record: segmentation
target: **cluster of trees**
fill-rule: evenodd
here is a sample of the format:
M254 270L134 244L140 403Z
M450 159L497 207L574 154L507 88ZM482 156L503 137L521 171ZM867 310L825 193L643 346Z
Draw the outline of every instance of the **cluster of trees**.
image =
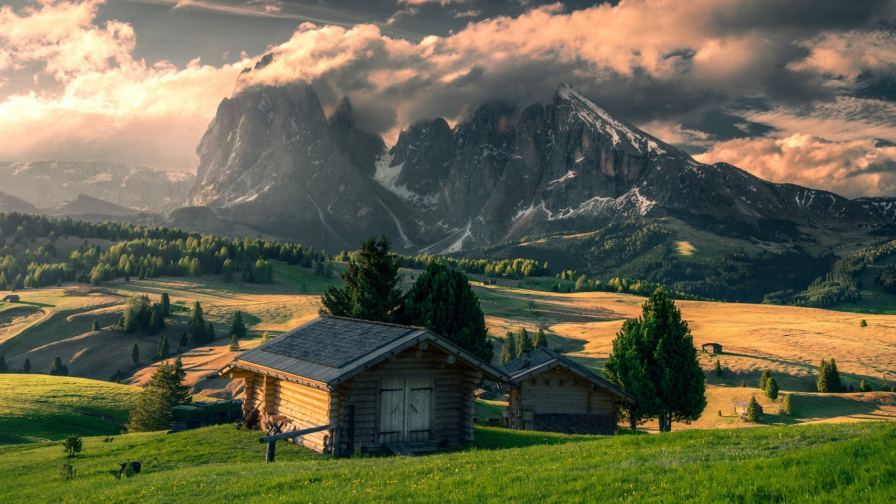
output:
M516 333L508 331L504 339L504 342L499 360L502 365L523 355L526 350L531 350L543 347L547 347L547 341L546 336L542 328L539 328L534 337L530 336L528 331L524 327L520 327Z
M424 326L486 361L492 361L493 347L487 336L484 315L464 273L441 262L430 262L406 295L399 286L401 258L391 252L391 244L385 235L379 240L372 237L363 243L359 252L351 258L340 276L346 282L342 287L330 286L322 297L321 313L366 320Z
M316 252L299 244L252 239L231 239L161 227L146 227L114 222L92 223L78 221L49 219L42 216L2 213L0 217L0 237L16 235L15 245L0 247L0 290L50 286L75 281L97 285L118 278L151 278L163 276L199 276L207 274L223 274L226 280L233 281L237 274L246 282L270 282L274 279L272 260L309 268L332 258L324 251ZM76 236L85 240L84 245L72 252L68 258L57 258L54 243L57 237ZM106 249L86 242L89 237L123 241ZM41 246L27 246L36 243L38 238L46 238Z
M179 356L172 364L165 362L154 372L148 385L142 389L134 407L130 414L129 422L127 427L130 432L139 432L163 430L169 430L173 406L192 403L192 397L189 391L189 387L183 384L186 374Z
M527 237L520 241L455 253L455 257L503 260L511 257L544 261L606 284L613 278L635 279L646 286L662 285L670 293L686 294L704 299L760 303L768 293L801 290L828 271L836 258L832 255L813 256L795 244L783 253L765 252L750 254L742 251L728 253L698 261L679 255L675 233L661 224L638 219L633 220L612 223L603 229L573 237L567 234ZM748 236L763 231L750 224L738 232ZM526 244L538 240L538 248ZM566 290L566 284L556 288ZM594 290L610 290L604 287Z
M844 389L835 360L833 357L830 361L822 360L819 369L819 373L817 381L817 391L823 393L832 393L843 392Z
M613 350L605 364L604 377L637 398L637 405L626 403L622 406L622 416L628 420L632 428L649 419L658 418L660 432L669 432L674 421L689 423L698 418L706 407L705 388L705 375L697 360L697 354L687 322L682 319L680 311L664 290L658 288L642 306L642 314L639 318L626 320L613 343Z
M860 301L862 284L858 277L867 267L882 259L896 255L896 240L860 249L832 263L828 271L814 280L802 291L786 290L769 294L764 301L769 303L820 308L826 308L837 304ZM896 270L888 271L892 268L886 268L879 273L875 281L883 286L885 292L894 293L886 289L896 289L896 283L894 277Z
M170 299L167 293L163 293L158 303L152 303L147 295L133 295L128 301L124 309L120 323L126 333L134 333L139 329L146 330L152 335L156 334L165 327L165 318L171 314Z
M774 400L778 398L780 389L775 378L771 376L770 370L764 370L761 376L759 387L765 394L767 398Z
M659 288L665 288L660 284L643 280L636 280L618 277L605 281L589 279L587 275L580 274L576 271L567 270L558 275L558 279L575 281L574 286L558 283L552 286L552 292L611 292L633 294L644 296L648 296ZM682 292L666 289L668 295L674 299L695 300L707 300L699 296Z
M466 273L483 275L494 278L522 279L526 277L535 277L550 276L551 272L547 262L541 264L533 259L523 259L519 258L496 260L459 258L425 255L400 256L402 268L425 269L431 262L440 262L454 269L458 269ZM346 253L342 251L337 258L351 258Z
M877 274L874 279L875 283L881 286L883 291L887 293L896 295L896 265L890 265L885 268L882 268Z

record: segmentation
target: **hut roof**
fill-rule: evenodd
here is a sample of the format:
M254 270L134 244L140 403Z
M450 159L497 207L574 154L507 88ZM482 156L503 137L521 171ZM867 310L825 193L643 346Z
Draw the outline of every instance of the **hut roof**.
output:
M424 340L430 340L441 349L472 366L482 370L487 377L496 380L509 380L503 369L494 367L445 339L424 328L374 322L338 317L325 316L315 319L255 348L239 355L227 366L254 369L266 374L284 373L316 382L322 385L333 386ZM228 367L220 371L226 374Z
M514 381L524 380L528 376L536 375L559 366L563 367L602 388L632 403L636 401L635 397L615 385L604 379L585 367L547 348L542 347L531 351L518 358L505 363L503 367Z

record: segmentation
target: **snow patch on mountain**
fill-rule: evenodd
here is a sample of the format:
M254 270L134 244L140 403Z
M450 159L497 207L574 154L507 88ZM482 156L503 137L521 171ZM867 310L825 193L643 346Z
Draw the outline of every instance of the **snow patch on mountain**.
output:
M374 178L381 186L400 197L405 201L414 204L419 207L430 208L434 207L439 201L439 195L437 192L429 195L420 195L408 189L406 184L398 186L397 182L405 163L403 162L394 166L390 166L395 156L390 152L386 152L375 161L375 171Z
M634 188L618 198L602 197L594 197L584 202L574 209L570 207L560 211L556 215L549 213L548 220L552 221L577 217L598 216L602 214L608 214L637 215L644 216L657 204L640 194L640 188Z

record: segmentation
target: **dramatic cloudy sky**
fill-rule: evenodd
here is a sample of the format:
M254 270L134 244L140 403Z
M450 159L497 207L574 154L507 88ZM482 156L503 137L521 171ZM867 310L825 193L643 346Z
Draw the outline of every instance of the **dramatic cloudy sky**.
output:
M414 120L441 116L456 122L482 101L499 98L523 104L551 99L558 83L566 81L610 111L707 162L727 161L766 179L834 190L848 196L896 194L896 0L631 0L608 2L513 0L71 0L5 0L0 10L0 160L19 161L50 159L115 161L166 169L194 170L195 148L222 98L232 95L238 72L271 51L275 62L252 77L270 84L309 79L328 108L348 94L362 125L393 142L401 128Z

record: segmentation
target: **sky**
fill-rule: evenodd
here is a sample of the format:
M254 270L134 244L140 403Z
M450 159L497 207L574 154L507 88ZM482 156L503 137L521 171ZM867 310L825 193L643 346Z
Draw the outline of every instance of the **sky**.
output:
M567 82L611 113L692 154L701 162L728 162L765 179L829 190L848 196L896 196L896 0L629 0L605 2L514 0L4 0L0 8L0 161L76 160L117 162L168 170L195 170L197 145L223 99L240 90L235 85L240 71L272 52L274 62L251 76L257 84L283 84L300 79L311 82L328 111L345 95L351 99L359 125L394 142L402 128L418 120L444 117L452 124L463 119L483 101L502 99L522 106L551 100L559 83Z

